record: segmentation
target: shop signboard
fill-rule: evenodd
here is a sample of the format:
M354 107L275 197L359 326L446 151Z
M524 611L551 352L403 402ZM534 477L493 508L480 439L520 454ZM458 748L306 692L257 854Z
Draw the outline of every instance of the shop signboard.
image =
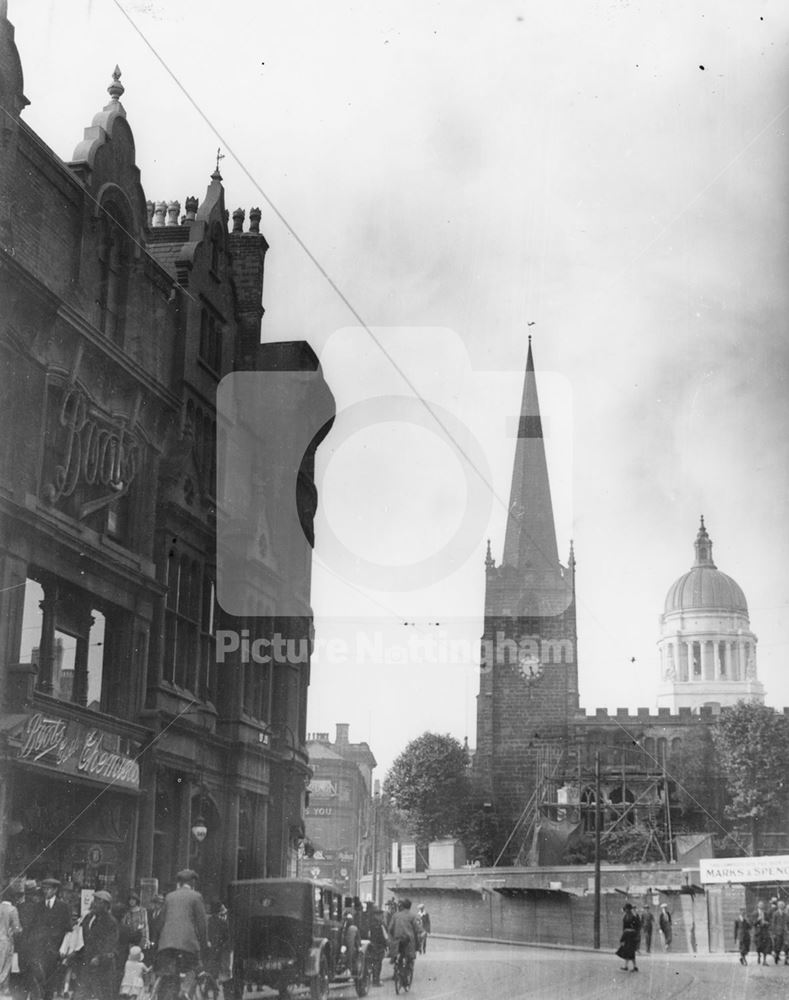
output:
M416 844L412 843L403 843L401 846L401 863L400 868L402 872L411 872L416 871Z
M789 854L780 856L741 857L710 859L699 860L700 880L702 884L716 884L789 881Z
M17 761L66 776L79 776L121 789L140 790L140 767L135 757L121 748L121 739L116 735L74 719L59 716L54 713L35 712L28 715L10 734L9 743L14 748Z

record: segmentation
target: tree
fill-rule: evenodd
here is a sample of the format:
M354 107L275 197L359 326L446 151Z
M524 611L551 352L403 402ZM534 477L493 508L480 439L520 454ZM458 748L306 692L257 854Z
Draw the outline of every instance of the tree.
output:
M679 750L672 751L668 767L669 786L672 805L678 808L680 823L684 823L690 830L708 830L716 835L725 834L723 823L725 801L727 797L725 777L712 735L712 727L703 725L683 737Z
M468 760L466 750L455 737L427 732L410 742L396 759L386 777L383 791L403 817L410 833L421 843L459 834L462 829L470 793L470 788L467 773Z
M753 853L757 853L761 834L768 822L783 821L789 798L789 785L784 780L786 762L789 756L789 720L768 707L752 702L739 701L733 708L723 711L713 733L713 740L726 781L730 799L725 812L738 825L751 833Z

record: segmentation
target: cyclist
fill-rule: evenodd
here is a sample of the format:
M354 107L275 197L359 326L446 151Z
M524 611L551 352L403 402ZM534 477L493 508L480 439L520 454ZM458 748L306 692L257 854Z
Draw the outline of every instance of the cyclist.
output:
M198 876L192 869L184 869L176 875L177 888L166 896L164 905L161 932L159 936L155 965L156 977L167 977L171 984L180 983L177 991L181 996L192 997L202 955L207 951L207 919L202 896L193 888Z
M398 908L393 917L390 929L390 938L396 945L395 956L402 954L406 957L407 966L412 967L416 956L416 949L420 931L417 916L411 912L412 901L406 897L398 902Z

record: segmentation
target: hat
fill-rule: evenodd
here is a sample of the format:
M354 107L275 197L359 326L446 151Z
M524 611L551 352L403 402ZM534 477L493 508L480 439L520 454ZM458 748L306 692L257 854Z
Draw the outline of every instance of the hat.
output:
M99 890L94 893L94 899L101 900L108 903L112 903L112 897L110 893L104 890Z
M633 909L633 904L629 902L626 902L623 907L623 909Z
M127 899L135 899L138 903L140 900L140 894L136 891L132 889L128 892Z
M40 886L47 888L60 888L61 882L55 878L50 877L41 880Z
M36 891L39 887L37 882L33 879L29 879L24 881L24 888L23 886L25 892L31 892Z
M178 872L175 879L180 882L191 882L198 879L198 875L194 870L187 868Z
M138 946L134 946L130 948L129 955L129 959L133 961L138 961L142 960L143 954L142 949Z

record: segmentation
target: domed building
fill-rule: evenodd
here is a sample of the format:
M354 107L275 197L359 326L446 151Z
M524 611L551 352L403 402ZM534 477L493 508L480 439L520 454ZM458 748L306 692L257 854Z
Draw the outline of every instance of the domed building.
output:
M756 637L751 630L746 599L741 587L731 577L717 569L712 557L712 544L702 517L695 543L696 559L690 570L677 579L669 589L660 622L661 634L658 644L660 659L661 680L658 689L658 705L675 711L682 706L697 710L702 706L722 707L732 705L742 699L764 702L764 688L757 678L756 663Z

